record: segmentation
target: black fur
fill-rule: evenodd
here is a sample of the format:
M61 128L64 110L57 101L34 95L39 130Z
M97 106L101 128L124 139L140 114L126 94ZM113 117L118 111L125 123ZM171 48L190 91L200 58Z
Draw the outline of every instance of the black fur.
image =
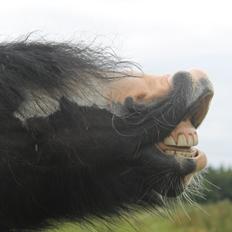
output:
M154 145L170 133L180 121L193 112L197 105L195 99L190 106L188 102L194 97L191 79L187 73L179 73L174 78L174 87L169 96L149 105L138 104L128 97L123 105L115 103L116 107L120 109L121 115L116 115L108 109L103 109L96 106L81 106L67 98L70 93L68 83L74 81L77 85L76 94L84 93L87 88L96 91L89 80L97 80L108 83L116 78L123 78L132 64L122 61L117 57L100 49L93 49L88 46L60 43L25 42L5 43L0 45L0 179L0 230L5 231L35 228L45 225L47 219L73 219L80 220L92 215L102 217L120 213L124 210L139 206L146 208L163 204L158 196L174 197L182 192L181 177L194 171L195 165L191 160L186 160L181 167L174 157L163 155ZM27 90L32 92L40 88L59 102L59 110L45 116L35 116L28 118L23 122L15 115L21 104L26 100ZM61 97L56 99L57 90Z

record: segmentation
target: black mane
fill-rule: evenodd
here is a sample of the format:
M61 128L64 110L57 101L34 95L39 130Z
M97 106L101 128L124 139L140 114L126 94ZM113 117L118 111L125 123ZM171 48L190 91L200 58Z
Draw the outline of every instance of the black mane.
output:
M121 78L128 75L127 71L132 69L133 64L128 61L124 61L114 54L114 52L108 48L93 48L83 44L44 42L30 42L26 40L21 42L3 43L0 44L0 56L1 98L5 100L5 104L13 110L17 109L20 102L24 100L23 92L27 89L34 89L41 88L49 93L57 88L61 91L63 95L68 94L70 86L67 86L67 80L70 82L74 82L80 85L85 86L84 89L78 89L77 93L84 91L85 93L85 88L90 85L91 90L95 86L90 84L92 79L104 80L108 81L117 78ZM6 90L6 86L10 86L11 90L10 91ZM20 93L23 95L18 95Z

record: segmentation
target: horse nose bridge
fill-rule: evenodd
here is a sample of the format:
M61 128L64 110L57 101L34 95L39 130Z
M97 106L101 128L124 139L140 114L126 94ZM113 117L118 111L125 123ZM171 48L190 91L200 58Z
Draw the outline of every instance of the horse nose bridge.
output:
M165 96L170 92L171 88L171 83L169 80L169 75L157 76L159 75L143 75L145 76L137 77L131 77L120 80L116 82L112 85L110 90L111 100L118 102L124 103L124 102L128 97L132 98L135 102L147 103L152 102L161 97Z
M134 99L137 101L151 102L157 100L157 99L167 95L170 92L171 88L171 84L169 80L169 75L164 75L160 76L154 75L147 75L142 78L143 86L140 86L143 88L137 88L137 91L135 92Z
M197 100L197 98L204 94L213 96L213 88L211 83L207 75L204 71L197 69L193 69L189 71L180 71L172 75L153 75L145 74L141 76L135 77L129 76L125 78L115 81L111 84L107 90L107 95L111 101L124 104L127 98L132 98L134 102L141 103L150 103L155 102L160 99L169 95L173 90L181 88L180 90L186 89L188 87L191 92L185 93L190 96L187 96L186 103L188 105Z

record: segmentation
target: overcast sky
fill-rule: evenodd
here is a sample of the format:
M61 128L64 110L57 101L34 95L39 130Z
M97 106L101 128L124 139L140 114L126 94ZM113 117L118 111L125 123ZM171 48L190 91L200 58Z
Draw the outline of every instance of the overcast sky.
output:
M66 40L84 40L90 42L97 38L95 43L111 46L123 57L140 63L145 72L157 74L172 73L181 70L187 70L194 67L206 70L215 86L215 94L209 114L199 131L200 141L199 145L207 154L211 165L218 166L222 164L232 166L232 154L230 146L232 142L231 136L232 126L232 77L232 16L231 12L232 6L232 1L228 0L114 0L32 0L10 0L1 2L0 13L0 40L8 40L17 38L35 30L34 36L42 36L48 39L61 41Z

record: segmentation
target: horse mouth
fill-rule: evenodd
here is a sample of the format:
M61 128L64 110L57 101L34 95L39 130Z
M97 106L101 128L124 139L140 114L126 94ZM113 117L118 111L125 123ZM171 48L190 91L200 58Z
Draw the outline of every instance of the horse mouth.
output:
M159 147L161 151L168 155L174 155L179 157L192 158L196 157L198 153L196 148L195 147L198 143L198 136L194 128L189 120L185 121L187 122L181 122L172 133L172 134L164 139L163 142L159 143L158 147Z
M174 156L183 158L192 159L196 158L198 155L198 149L194 147L190 147L186 146L183 147L179 146L167 145L164 143L159 143L157 146L162 152L163 153L167 155L174 155Z
M192 173L197 172L202 170L206 167L207 163L207 158L205 154L195 146L199 145L198 144L198 137L196 128L193 126L191 118L189 118L179 123L176 128L172 131L170 135L163 139L163 141L157 144L156 147L160 150L162 154L169 156L174 156L176 160L180 163L180 167L183 162L183 161L190 160L195 163L195 169Z
M199 97L198 101L194 102L187 112L187 115L184 120L181 121L170 134L170 135L166 137L159 143L156 146L162 153L169 156L173 156L181 163L185 160L192 160L195 164L195 169L192 173L202 171L206 167L207 163L207 158L205 154L201 150L196 147L198 144L198 139L197 128L202 122L205 118L208 111L211 100L213 96L213 92L210 88L206 93Z

